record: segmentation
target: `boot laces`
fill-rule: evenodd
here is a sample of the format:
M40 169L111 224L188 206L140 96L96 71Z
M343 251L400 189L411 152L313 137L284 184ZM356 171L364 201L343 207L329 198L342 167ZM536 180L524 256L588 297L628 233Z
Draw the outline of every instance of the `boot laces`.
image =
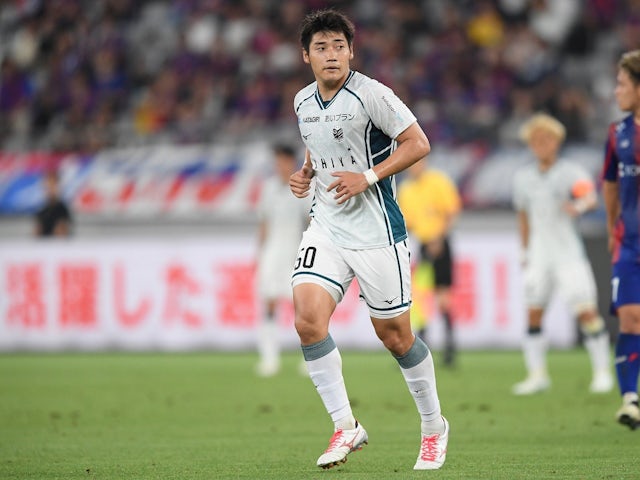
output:
M425 436L422 437L420 457L422 461L435 461L439 454L438 447L437 443L440 437L440 434L433 434L435 435Z
M342 440L343 434L343 429L338 429L340 430L336 430L330 440L329 445L325 452L326 453L331 451L335 448L339 446Z

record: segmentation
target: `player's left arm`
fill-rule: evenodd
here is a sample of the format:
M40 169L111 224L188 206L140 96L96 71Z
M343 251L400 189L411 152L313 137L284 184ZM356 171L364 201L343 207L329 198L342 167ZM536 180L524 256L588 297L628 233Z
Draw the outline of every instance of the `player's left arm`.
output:
M365 172L352 172L344 171L331 173L337 179L327 187L327 191L335 190L335 197L340 205L356 195L364 191L376 182L405 170L409 166L428 155L431 148L428 138L418 123L414 122L400 134L395 139L398 144L397 149L386 159Z
M602 186L602 191L607 221L606 222L608 238L608 246L609 252L613 252L617 242L616 235L616 223L619 218L621 208L619 198L619 186L618 182L605 179Z
M580 178L574 182L571 188L571 200L565 202L564 207L565 212L571 216L576 217L594 209L597 205L598 200L595 185L591 179L585 178Z

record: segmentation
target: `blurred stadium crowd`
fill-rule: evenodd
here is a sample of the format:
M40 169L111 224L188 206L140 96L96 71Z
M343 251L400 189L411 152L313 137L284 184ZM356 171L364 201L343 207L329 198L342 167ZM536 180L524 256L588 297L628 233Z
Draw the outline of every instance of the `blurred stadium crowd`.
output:
M297 29L304 14L311 9L333 6L349 13L357 27L354 68L389 85L411 106L432 141L449 145L478 141L490 147L515 145L520 121L541 108L557 116L567 126L569 142L601 142L614 115L612 94L615 83L615 65L620 52L640 46L640 0L282 0L8 0L0 5L0 147L4 152L33 150L94 152L108 147L214 142L222 138L266 136L274 130L296 129L291 101L296 91L311 80L309 69L301 60Z

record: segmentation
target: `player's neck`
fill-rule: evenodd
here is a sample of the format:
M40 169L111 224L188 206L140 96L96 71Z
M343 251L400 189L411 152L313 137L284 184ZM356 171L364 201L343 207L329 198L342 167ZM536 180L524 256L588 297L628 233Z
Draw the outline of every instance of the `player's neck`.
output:
M330 101L337 93L341 89L349 75L349 71L345 76L338 80L334 82L324 82L318 79L318 90L323 101L326 102Z
M538 162L538 167L541 172L545 172L549 170L556 162L556 158L554 156L553 158L545 159L539 159Z

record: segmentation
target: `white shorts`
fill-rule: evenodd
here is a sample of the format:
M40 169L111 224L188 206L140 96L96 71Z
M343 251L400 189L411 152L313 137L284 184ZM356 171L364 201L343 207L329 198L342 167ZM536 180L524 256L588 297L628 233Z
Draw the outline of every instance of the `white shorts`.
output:
M261 298L267 300L288 299L292 299L291 272L295 258L295 249L293 252L285 250L265 249L260 255L258 259L257 270L257 283L258 293Z
M311 227L303 234L292 276L293 287L302 283L315 283L325 288L332 296L337 304L341 301L353 279L357 279L360 289L360 296L367 304L371 317L383 319L396 317L409 309L411 302L411 281L410 254L406 241L380 248L355 250L335 246L323 232L317 228Z
M564 301L566 301L573 314L577 314L589 309L597 308L597 293L595 279L589 262L585 259L579 259L565 264L540 264L532 263L527 265L524 275L526 301L529 308L543 308L547 306L554 292L558 292Z

